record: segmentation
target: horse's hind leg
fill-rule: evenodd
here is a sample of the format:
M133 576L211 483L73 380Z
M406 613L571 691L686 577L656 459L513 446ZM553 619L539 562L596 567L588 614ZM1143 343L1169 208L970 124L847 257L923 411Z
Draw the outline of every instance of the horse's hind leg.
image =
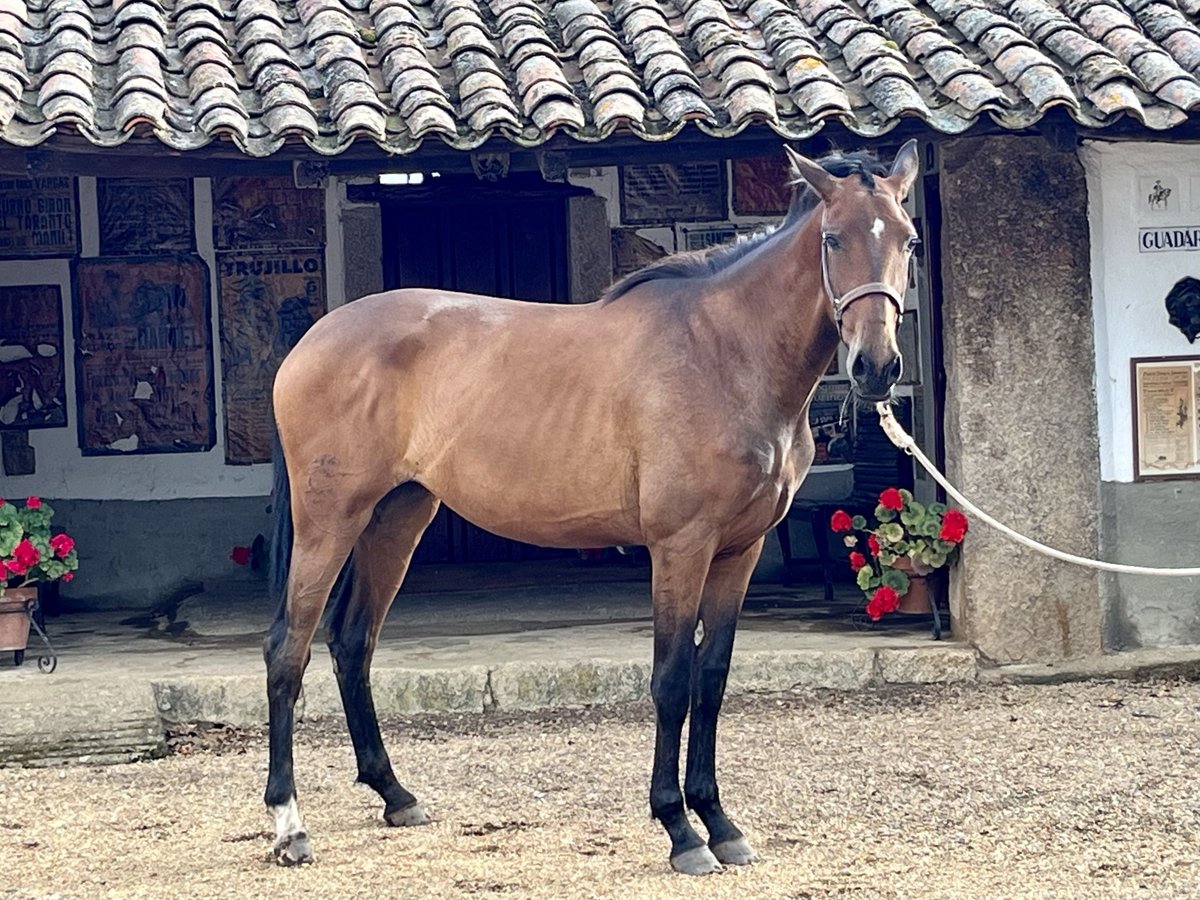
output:
M350 566L329 620L329 642L358 767L358 780L374 789L385 801L384 819L392 826L415 825L428 821L425 812L414 796L397 781L382 741L372 697L369 672L379 632L387 612L402 583L415 548L439 506L439 501L422 486L409 482L393 490L380 502L352 552Z
M264 799L275 820L276 834L274 853L277 863L288 866L312 862L311 845L298 813L293 765L294 708L309 658L311 641L335 581L355 539L366 525L371 509L369 502L359 506L325 500L320 520L302 513L303 505L292 503L292 510L297 511L286 597L263 645L267 667L269 719L269 773Z
M686 803L701 819L709 833L709 847L720 863L743 865L753 861L755 856L743 834L725 815L720 800L715 771L716 731L730 664L737 621L752 574L764 544L761 540L739 555L714 559L704 588L700 609L703 637L697 649L691 684L691 710L685 790Z

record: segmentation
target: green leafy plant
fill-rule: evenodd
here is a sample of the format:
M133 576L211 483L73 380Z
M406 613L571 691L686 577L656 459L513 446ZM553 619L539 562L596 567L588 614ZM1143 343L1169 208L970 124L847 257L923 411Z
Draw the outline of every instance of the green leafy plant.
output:
M875 523L869 523L863 515L851 516L843 510L836 511L831 518L831 530L845 534L845 544L854 549L865 536L870 558L856 550L850 554L850 563L856 574L857 584L868 598L867 613L874 620L898 608L900 598L910 590L909 573L925 576L953 561L968 530L968 520L960 511L939 503L922 504L907 490L890 487L881 493L874 513Z
M71 581L78 566L78 559L74 540L64 532L52 533L51 524L54 513L53 508L36 497L30 497L21 508L0 498L0 596L4 595L6 589L25 587L38 582L59 580Z

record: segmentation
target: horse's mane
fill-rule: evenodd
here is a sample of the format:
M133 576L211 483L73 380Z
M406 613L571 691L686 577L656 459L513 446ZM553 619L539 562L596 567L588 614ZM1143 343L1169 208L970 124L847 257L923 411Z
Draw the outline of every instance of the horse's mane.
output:
M656 261L624 277L612 285L601 297L602 303L616 300L644 283L660 280L704 278L719 273L759 248L776 236L801 223L819 202L819 197L809 186L798 180L791 183L801 188L794 191L788 213L780 224L747 236L740 236L731 242L702 250L679 252ZM833 153L817 161L825 170L838 177L859 176L864 186L870 189L875 189L875 178L885 176L888 170L874 155L866 151L848 153Z

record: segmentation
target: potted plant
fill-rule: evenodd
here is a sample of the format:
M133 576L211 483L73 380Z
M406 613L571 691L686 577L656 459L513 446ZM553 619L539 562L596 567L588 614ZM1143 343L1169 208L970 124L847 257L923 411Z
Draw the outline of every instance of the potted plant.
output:
M890 487L882 492L874 512L875 523L871 525L863 515L852 515L838 509L831 518L831 530L844 534L847 547L856 548L865 536L870 558L855 549L850 555L850 563L856 574L857 584L867 597L866 613L874 621L891 612L932 612L927 577L955 560L968 529L968 520L962 512L940 503L922 504L907 490Z
M54 513L52 507L37 497L29 497L22 508L0 498L0 652L13 651L16 664L22 663L37 602L37 585L42 582L72 580L78 563L74 540L65 533L52 533L51 521Z

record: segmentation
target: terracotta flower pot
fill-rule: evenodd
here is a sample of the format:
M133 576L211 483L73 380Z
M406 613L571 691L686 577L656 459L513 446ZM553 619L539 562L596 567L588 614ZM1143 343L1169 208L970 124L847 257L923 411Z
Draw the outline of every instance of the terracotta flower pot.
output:
M905 594L901 595L897 612L909 614L928 614L932 612L932 605L930 589L928 581L929 576L914 574L912 562L908 557L899 557L892 564L892 568L905 573L909 578L909 589Z
M22 588L8 588L0 599L0 652L11 651L23 652L27 646L31 622L27 610L30 603L36 598L37 592L36 586Z

